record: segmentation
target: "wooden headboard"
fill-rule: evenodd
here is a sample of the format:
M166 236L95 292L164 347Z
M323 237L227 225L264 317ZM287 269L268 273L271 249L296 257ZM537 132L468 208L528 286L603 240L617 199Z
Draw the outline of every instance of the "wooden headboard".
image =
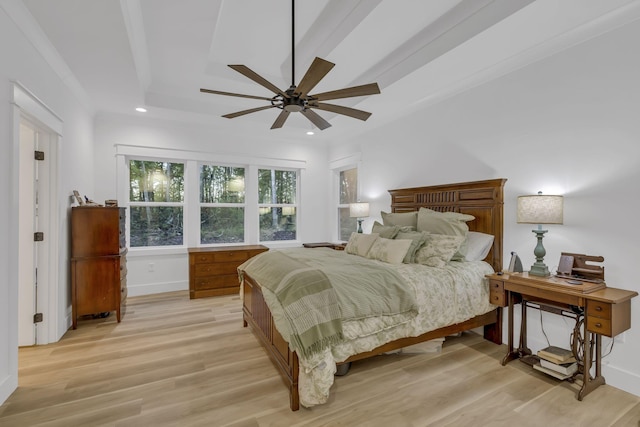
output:
M416 211L423 207L442 212L449 211L473 215L476 219L468 223L470 230L494 235L494 244L485 260L492 265L495 271L501 271L503 267L503 189L507 179L488 180L440 185L390 190L392 212L405 212Z

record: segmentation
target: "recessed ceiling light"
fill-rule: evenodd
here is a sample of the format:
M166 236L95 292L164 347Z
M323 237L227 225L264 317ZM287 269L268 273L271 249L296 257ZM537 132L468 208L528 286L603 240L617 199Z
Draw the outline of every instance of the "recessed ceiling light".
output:
M314 132L312 131L308 131L307 130L306 135L314 135Z
M142 107L138 107L137 106L136 111L144 113L145 112L147 112L147 109Z

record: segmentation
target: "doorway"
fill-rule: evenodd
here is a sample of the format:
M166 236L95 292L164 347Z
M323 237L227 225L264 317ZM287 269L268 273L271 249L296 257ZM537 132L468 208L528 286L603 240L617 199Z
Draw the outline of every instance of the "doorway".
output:
M59 326L63 326L65 314L60 306L59 266L61 254L59 239L60 231L58 193L59 152L62 132L62 120L35 96L19 83L14 82L13 101L13 140L15 169L13 174L16 184L14 188L16 195L13 222L16 226L10 237L17 249L14 261L15 268L11 282L17 284L14 303L16 308L13 319L17 320L18 327L10 342L10 346L24 346L46 344L57 341L61 335ZM42 313L42 321L34 324L35 313ZM42 241L35 242L35 232L42 233ZM36 152L40 153L41 160L36 160Z
M57 134L23 114L20 116L19 133L19 153L18 208L19 212L18 243L18 346L28 346L48 343L55 340L55 334L50 333L57 317L56 305L50 303L53 296L51 283L56 281L56 276L52 273L56 271L57 241L56 224L50 223L53 216L56 188L50 184L57 182L52 172L57 152Z

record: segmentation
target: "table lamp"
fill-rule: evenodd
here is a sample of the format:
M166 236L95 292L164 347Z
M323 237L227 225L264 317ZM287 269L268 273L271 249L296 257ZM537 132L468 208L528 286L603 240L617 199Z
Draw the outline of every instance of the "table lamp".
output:
M545 277L550 275L550 271L543 261L546 251L542 243L544 235L548 230L542 230L541 224L563 224L563 197L556 195L542 195L542 192L538 192L539 195L519 196L517 203L517 223L538 224L538 228L533 230L537 238L537 244L534 250L536 261L532 266L529 272L530 275L541 276Z
M364 217L369 217L369 202L358 202L349 204L349 210L351 218L357 218L358 226L357 233L363 233L361 226Z

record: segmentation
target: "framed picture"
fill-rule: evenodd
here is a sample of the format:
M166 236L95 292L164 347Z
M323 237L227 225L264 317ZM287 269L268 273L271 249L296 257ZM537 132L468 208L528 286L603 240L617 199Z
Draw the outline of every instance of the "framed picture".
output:
M83 205L85 204L84 201L77 190L74 190L73 193L74 196L79 205Z

